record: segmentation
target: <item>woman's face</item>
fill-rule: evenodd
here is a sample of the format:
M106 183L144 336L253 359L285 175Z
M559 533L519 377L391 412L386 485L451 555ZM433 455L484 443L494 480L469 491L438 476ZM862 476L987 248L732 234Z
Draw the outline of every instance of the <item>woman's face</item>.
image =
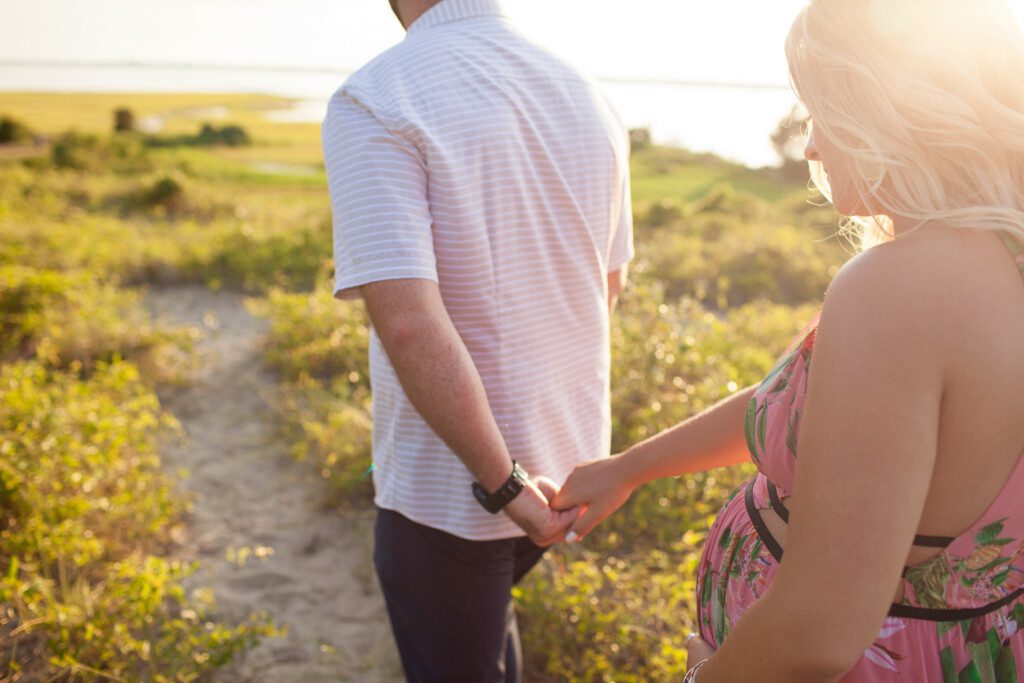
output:
M808 161L820 162L827 176L832 195L832 204L839 213L845 216L864 216L872 213L865 205L862 199L856 191L852 181L853 167L848 158L826 137L809 124L809 132L807 144L804 153Z

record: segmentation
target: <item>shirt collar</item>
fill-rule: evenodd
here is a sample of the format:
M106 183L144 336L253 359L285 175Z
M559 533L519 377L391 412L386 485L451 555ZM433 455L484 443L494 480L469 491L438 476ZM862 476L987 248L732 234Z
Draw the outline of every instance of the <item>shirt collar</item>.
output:
M415 20L412 25L408 27L407 34L411 35L416 32L444 23L482 16L505 16L500 0L441 0Z

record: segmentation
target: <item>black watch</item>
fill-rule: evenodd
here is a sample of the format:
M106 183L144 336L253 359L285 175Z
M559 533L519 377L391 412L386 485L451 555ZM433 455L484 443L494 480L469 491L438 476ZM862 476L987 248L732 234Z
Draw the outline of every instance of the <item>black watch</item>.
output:
M499 512L520 493L529 477L528 473L513 459L513 469L508 479L495 492L490 494L477 482L473 482L472 487L473 494L479 503L491 514L495 514Z

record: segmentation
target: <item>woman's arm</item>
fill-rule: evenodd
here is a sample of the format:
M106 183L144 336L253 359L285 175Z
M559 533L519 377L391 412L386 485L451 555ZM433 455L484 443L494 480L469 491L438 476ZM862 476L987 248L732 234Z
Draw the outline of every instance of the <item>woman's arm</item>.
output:
M703 412L632 447L619 456L619 464L626 478L636 486L655 479L739 464L750 459L743 428L745 412L756 389L756 385L733 394Z
M749 460L743 429L745 411L756 387L750 387L723 400L707 410L632 447L620 455L579 464L550 504L553 509L560 510L586 505L587 510L570 529L576 538L582 538L626 501L635 488L653 479L737 464Z
M944 372L952 357L950 337L956 338L955 321L927 267L894 256L903 253L878 247L850 262L836 279L827 298L818 331L799 441L799 458L784 560L769 591L745 613L720 649L696 675L700 683L731 681L835 681L851 668L876 637L886 615L923 510L936 457Z

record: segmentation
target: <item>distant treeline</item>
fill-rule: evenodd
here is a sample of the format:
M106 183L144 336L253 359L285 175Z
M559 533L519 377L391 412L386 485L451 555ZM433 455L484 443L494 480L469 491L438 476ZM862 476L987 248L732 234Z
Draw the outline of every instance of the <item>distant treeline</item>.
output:
M243 127L236 125L228 125L220 128L204 123L198 133L194 135L156 136L147 137L147 144L156 147L191 146L210 146L223 145L232 147L250 145L252 139Z
M248 132L242 126L231 124L220 128L204 122L196 134L182 134L170 136L146 135L142 138L145 145L153 147L200 146L213 146L222 145L232 147L249 145L253 142ZM27 123L4 114L0 119L0 144L25 144L35 142L42 139ZM132 110L121 108L113 112L113 131L118 134L134 134L136 130L136 119Z

